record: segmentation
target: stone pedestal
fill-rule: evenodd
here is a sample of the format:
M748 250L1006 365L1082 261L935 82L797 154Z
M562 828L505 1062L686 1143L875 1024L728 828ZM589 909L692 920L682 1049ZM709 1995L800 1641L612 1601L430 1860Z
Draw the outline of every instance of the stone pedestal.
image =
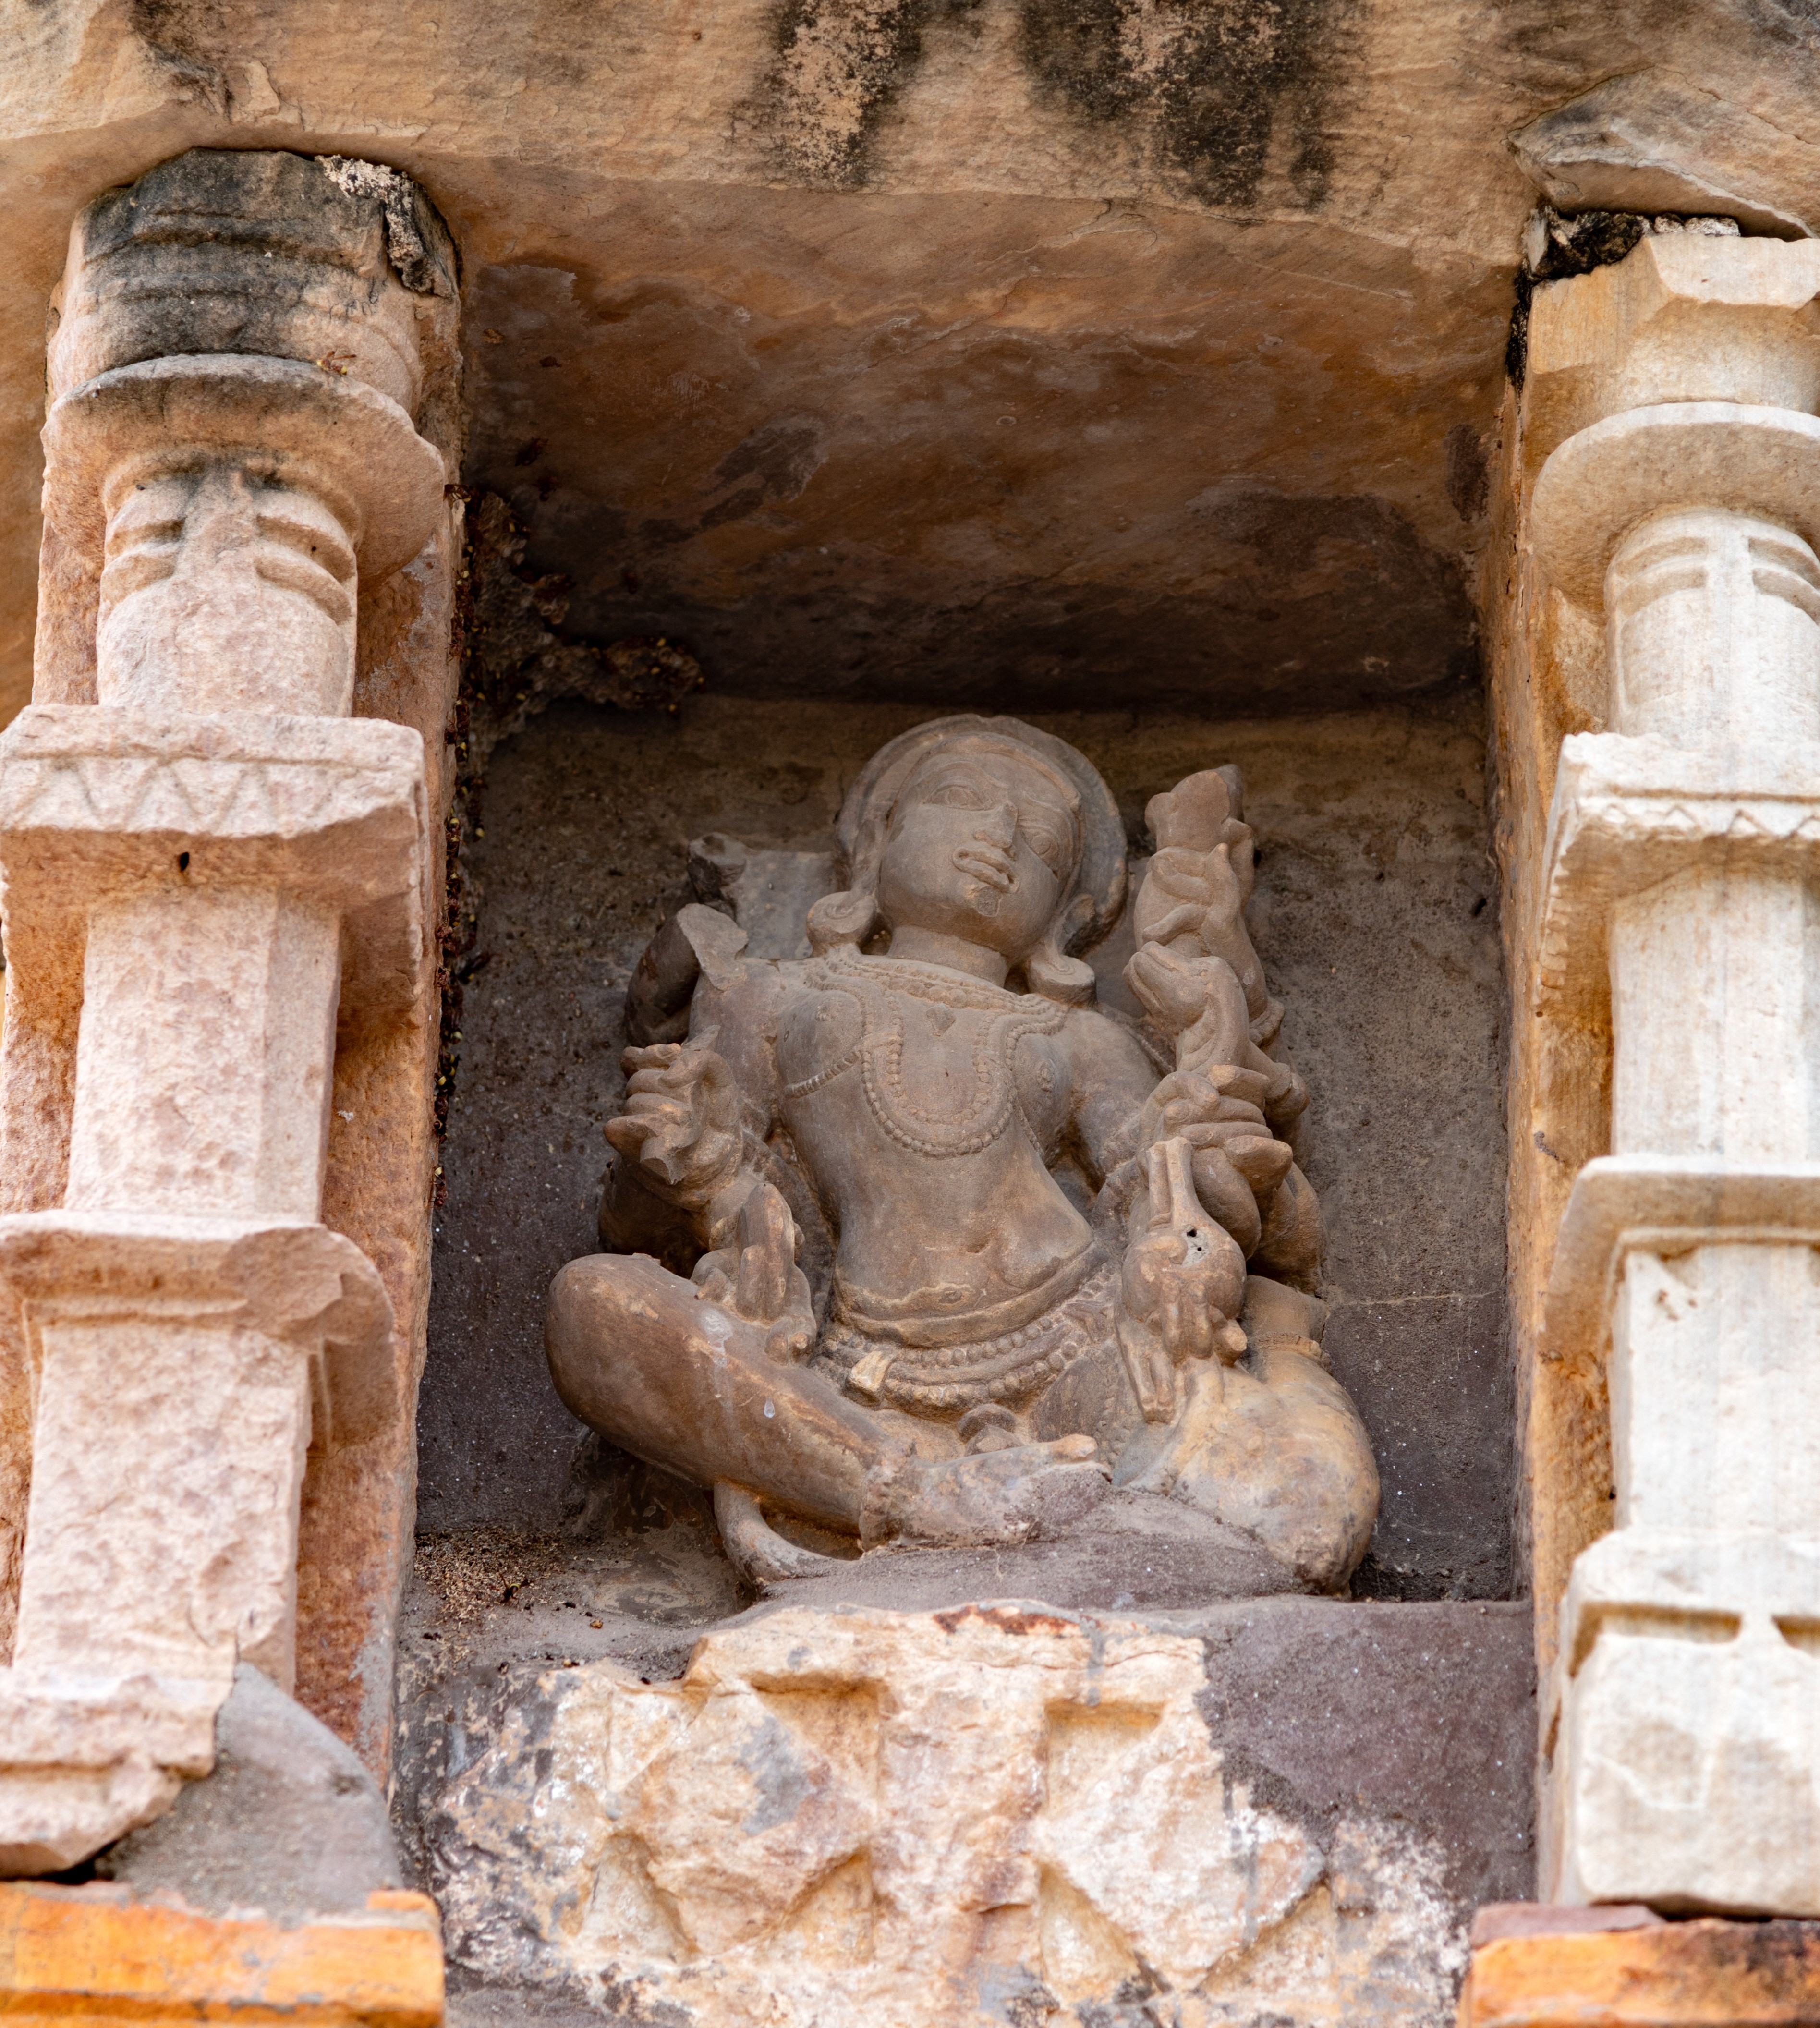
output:
M1560 286L1552 342L1570 331L1597 371L1558 368L1575 428L1546 459L1530 505L1537 564L1561 592L1604 616L1611 731L1564 742L1550 825L1537 1012L1548 1023L1611 1029L1610 1151L1580 1171L1562 1222L1548 1290L1548 1353L1604 1370L1611 1411L1611 1532L1581 1555L1567 1594L1548 1720L1544 1891L1566 1902L1644 1901L1663 1910L1820 1914L1820 1797L1813 1778L1820 1737L1820 1431L1809 1371L1820 1312L1820 1138L1811 948L1820 859L1820 424L1813 416L1813 250L1689 238L1650 242L1610 274Z
M612 1662L464 1665L421 1687L394 1808L442 1908L451 1971L492 1989L474 1999L477 2017L538 2019L572 2006L693 2028L838 2021L853 2028L1001 2028L1008 2021L1100 2028L1108 2022L1443 2021L1465 1965L1467 1908L1530 1877L1530 1645L1522 1607L1450 1603L1379 1606L1304 1598L1251 1599L1144 1622L1011 1600L925 1613L803 1607L787 1599L705 1634L679 1680L653 1682Z
M296 1678L300 1518L309 1458L367 1440L406 1404L390 1352L396 1317L380 1272L357 1244L321 1223L338 1046L376 1025L424 1021L431 828L423 739L410 727L352 720L360 598L418 553L444 514L444 462L416 430L420 309L397 272L379 206L349 205L321 167L294 157L244 157L185 176L177 164L99 202L77 224L52 359L46 513L66 568L90 588L94 701L32 706L0 742L0 853L13 972L65 1011L59 1051L30 1024L8 1064L61 1094L61 1204L0 1217L0 1279L17 1307L32 1425L31 1490L11 1663L0 1688L35 1716L0 1748L0 1871L65 1867L151 1815L213 1760L212 1723L241 1660L289 1690Z

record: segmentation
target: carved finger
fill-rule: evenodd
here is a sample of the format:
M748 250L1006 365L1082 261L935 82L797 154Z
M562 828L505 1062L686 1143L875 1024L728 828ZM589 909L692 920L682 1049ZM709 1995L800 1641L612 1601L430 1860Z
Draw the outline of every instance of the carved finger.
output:
M795 1225L780 1194L768 1184L752 1190L739 1214L740 1258L734 1290L734 1306L740 1314L753 1322L769 1323L781 1316L788 1305L791 1271L794 1264Z
M1205 1074L1225 1097L1244 1102L1259 1109L1260 1116L1273 1085L1273 1075L1230 1063L1206 1067Z
M668 1120L682 1123L688 1121L694 1109L687 1102L666 1091L634 1090L628 1094L622 1116L652 1124Z
M1197 1283L1183 1285L1177 1297L1177 1330L1171 1349L1177 1363L1186 1359L1207 1359L1213 1353L1216 1323L1220 1320L1204 1278L1197 1278Z
M607 1121L602 1128L605 1138L618 1153L631 1160L636 1160L643 1145L644 1130L635 1119L620 1116Z
M1189 1320L1189 1327L1187 1346L1189 1356L1204 1360L1211 1357L1215 1349L1216 1329L1221 1319L1204 1292L1197 1292L1197 1298L1193 1304Z
M1194 1156L1193 1176L1197 1193L1215 1220L1229 1233L1243 1253L1249 1253L1258 1243L1262 1234L1262 1216L1254 1193L1219 1148L1199 1149Z
M1217 1101L1217 1091L1209 1080L1198 1072L1177 1070L1161 1078L1151 1095L1152 1101L1164 1105L1189 1100L1197 1103L1211 1103Z
M622 1069L630 1078L634 1073L660 1068L674 1062L682 1054L682 1045L677 1043L629 1047L623 1053L621 1060Z
M627 1097L646 1096L667 1096L674 1093L677 1082L674 1071L668 1067L654 1067L636 1071L627 1082Z
M1155 1340L1150 1349L1151 1380L1150 1401L1145 1410L1147 1420L1165 1423L1174 1417L1177 1404L1174 1365L1161 1340Z
M1145 1325L1120 1311L1115 1317L1115 1334L1143 1419L1152 1423L1168 1420L1174 1412L1174 1370L1155 1334Z
M1289 1145L1267 1135L1253 1134L1230 1139L1224 1146L1224 1156L1257 1196L1266 1197L1275 1190L1286 1175L1294 1156Z
M1153 1145L1147 1152L1150 1202L1149 1226L1153 1232L1173 1228L1182 1230L1205 1219L1205 1212L1194 1190L1192 1173L1193 1152L1186 1139L1176 1136Z
M787 1365L799 1362L810 1349L815 1337L812 1319L790 1318L775 1327L766 1340L766 1356L775 1364Z
M1197 934L1207 912L1204 904L1198 901L1178 903L1154 920L1146 916L1141 919L1141 934L1145 942L1167 945L1183 934Z
M1126 965L1125 977L1135 994L1160 1023L1171 1030L1193 1021L1204 1003L1205 994L1200 973L1189 961L1160 943L1145 942Z
M1215 1118L1184 1127L1182 1134L1197 1147L1225 1147L1236 1139L1255 1138L1267 1132L1256 1108L1223 1099Z

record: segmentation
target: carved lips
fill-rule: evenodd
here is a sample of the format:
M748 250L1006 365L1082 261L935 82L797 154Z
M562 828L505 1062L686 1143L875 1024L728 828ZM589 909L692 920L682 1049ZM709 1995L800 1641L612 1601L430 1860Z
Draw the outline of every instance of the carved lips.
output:
M959 849L953 856L953 866L977 883L968 899L981 914L990 917L997 914L1001 897L1015 890L1018 881L1015 861L1008 852L984 840L978 840Z

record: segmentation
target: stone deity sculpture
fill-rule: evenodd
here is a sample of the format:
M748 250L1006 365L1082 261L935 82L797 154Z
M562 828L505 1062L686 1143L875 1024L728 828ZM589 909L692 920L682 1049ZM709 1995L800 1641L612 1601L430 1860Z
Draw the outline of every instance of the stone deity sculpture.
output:
M809 911L806 960L751 958L734 923L700 906L680 911L647 953L631 996L629 1097L606 1132L620 1158L601 1211L612 1252L572 1262L552 1287L547 1342L555 1384L572 1411L622 1447L714 1490L728 1546L772 1575L804 1567L769 1525L795 1523L864 1545L1008 1543L1065 1533L1115 1488L1211 1516L1262 1545L1305 1586L1343 1585L1371 1534L1378 1486L1364 1430L1320 1356L1319 1207L1293 1154L1306 1091L1278 1042L1281 1019L1245 926L1255 853L1232 772L1197 774L1149 806L1157 845L1137 897L1128 983L1150 1019L1143 1024L1095 1006L1095 972L1079 956L1108 937L1125 902L1124 831L1107 786L1079 753L1018 720L963 716L923 725L886 746L856 782L838 823L846 883Z

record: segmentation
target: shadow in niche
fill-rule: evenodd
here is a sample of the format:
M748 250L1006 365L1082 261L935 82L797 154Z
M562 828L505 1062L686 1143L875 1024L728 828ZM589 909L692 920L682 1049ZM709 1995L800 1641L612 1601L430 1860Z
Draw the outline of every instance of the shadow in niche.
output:
M594 1250L605 1122L620 1106L625 986L658 922L691 897L685 842L718 831L761 847L825 851L840 798L867 756L927 712L904 705L767 702L692 697L675 716L559 701L498 749L486 768L486 804L463 855L473 939L444 1158L447 1197L438 1213L430 1353L420 1409L421 1526L435 1543L521 1544L549 1578L487 1606L489 1632L449 1636L434 1586L419 1585L402 1645L422 1666L439 1652L577 1658L584 1652L679 1658L697 1627L743 1604L701 1495L609 1457L557 1401L542 1352L543 1292L567 1260ZM1327 1208L1334 1365L1366 1418L1385 1480L1382 1515L1360 1588L1373 1597L1498 1597L1508 1593L1513 1427L1502 1335L1501 990L1476 698L1441 707L1398 706L1278 723L1103 712L1045 718L1104 772L1134 836L1148 797L1196 768L1238 761L1263 849L1253 927L1313 1099L1304 1162ZM564 1570L599 1574L584 1599Z

